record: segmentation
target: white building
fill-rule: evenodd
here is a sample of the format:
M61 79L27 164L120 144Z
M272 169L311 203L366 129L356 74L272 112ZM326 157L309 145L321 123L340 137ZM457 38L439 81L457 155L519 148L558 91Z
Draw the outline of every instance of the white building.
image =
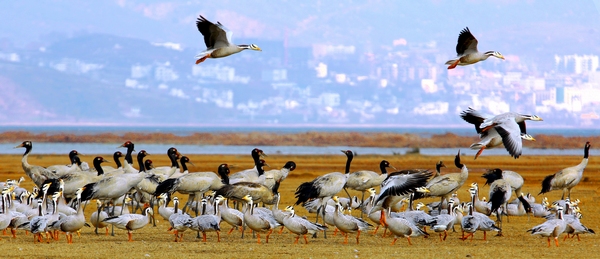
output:
M600 64L599 56L595 55L565 55L561 56L555 55L555 62L556 66L559 71L564 71L573 73L578 74L587 73L597 71Z

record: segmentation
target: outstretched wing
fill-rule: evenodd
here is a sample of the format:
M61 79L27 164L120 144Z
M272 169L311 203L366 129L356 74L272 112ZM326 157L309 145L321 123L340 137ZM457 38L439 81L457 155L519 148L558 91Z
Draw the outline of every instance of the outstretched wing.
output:
M204 37L204 42L208 49L214 49L229 46L229 42L230 36L228 36L225 27L220 23L215 24L209 21L201 15L200 15L196 23L197 27L200 32Z
M478 52L477 47L478 42L476 38L472 35L468 27L467 27L461 31L459 35L458 40L456 47L456 51L458 56L462 56L466 54Z

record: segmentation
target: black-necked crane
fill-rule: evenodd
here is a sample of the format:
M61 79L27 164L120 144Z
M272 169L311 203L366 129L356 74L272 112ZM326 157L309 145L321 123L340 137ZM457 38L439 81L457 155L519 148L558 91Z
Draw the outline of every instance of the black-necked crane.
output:
M455 157L455 166L462 171L459 173L451 173L442 175L434 178L428 181L425 187L430 191L426 193L415 193L415 199L426 197L440 197L440 206L438 207L438 211L446 207L442 206L451 198L452 194L462 187L468 177L468 169L465 165L461 163L460 154L460 150Z
M380 186L384 180L388 177L387 168L391 168L396 169L395 167L391 166L389 162L385 160L382 160L379 165L381 175L373 171L365 170L356 171L349 174L346 183L345 187L354 190L362 192L361 203L364 202L364 195L367 190L374 187ZM362 217L362 211L361 213L361 219Z
M312 181L303 183L297 187L295 194L297 200L295 206L313 199L322 199L318 207L317 212L316 222L318 222L319 213L322 213L323 217L325 215L325 211L324 207L329 199L344 189L350 170L350 165L353 158L353 152L350 150L342 150L341 152L345 154L347 158L345 169L345 173L338 172L334 172L319 176Z
M156 188L154 192L155 197L163 193L167 193L171 196L174 192L178 192L182 194L188 194L189 197L183 209L184 212L195 200L198 206L198 200L206 191L215 191L219 190L227 184L228 175L230 170L228 164L220 164L217 170L218 175L213 172L194 172L185 174L178 178L169 178L160 183ZM183 169L187 170L186 164L190 160L184 155L181 160ZM198 210L196 207L196 214Z
M521 190L524 184L524 179L519 173L512 171L507 170L503 170L499 168L494 168L496 169L489 170L481 176L486 179L486 184L492 184L495 180L500 179L504 180L511 186L511 190L514 191L517 198L521 194Z
M24 141L19 145L14 148L18 148L22 147L26 149L23 155L21 160L23 169L26 175L35 183L38 188L41 188L44 182L49 179L53 179L57 177L52 173L52 172L41 166L36 165L32 165L28 163L28 157L32 149L32 141Z
M552 175L546 176L542 183L542 189L539 194L547 193L553 190L561 190L563 191L561 200L565 198L565 193L567 193L567 197L571 198L570 197L572 187L573 188L581 181L583 173L588 163L589 151L591 146L590 142L586 142L584 146L584 156L582 160L578 165L571 167L566 168Z
M234 184L238 182L257 182L259 178L264 172L264 170L259 169L259 163L261 158L267 156L263 151L255 147L251 152L251 156L253 160L255 166L253 168L234 173L229 176L229 183Z
M293 161L289 161L280 169L274 169L266 171L260 176L259 177L257 182L262 184L268 187L268 188L272 188L275 184L276 182L285 180L290 172L296 169L296 163Z
M254 203L262 202L264 204L268 204L270 205L275 203L277 199L277 195L280 182L276 182L274 186L270 189L266 186L258 183L250 182L240 182L233 184L226 184L217 191L215 195L220 195L226 198L232 199L236 201L243 201L243 199L246 195L250 195ZM258 164L258 168L262 168L265 164L264 160L261 159Z
M512 190L509 183L503 179L498 179L490 184L489 194L491 206L491 213L496 213L497 221L499 224L499 228L502 228L502 214L506 214L507 210L506 206L512 194ZM499 231L498 236L503 236L502 231Z

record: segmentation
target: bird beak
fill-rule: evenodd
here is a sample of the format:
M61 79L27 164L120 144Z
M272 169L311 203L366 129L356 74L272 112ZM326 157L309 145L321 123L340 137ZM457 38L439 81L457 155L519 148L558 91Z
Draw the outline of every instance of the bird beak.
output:
M255 47L257 48L254 50L261 51L263 50L259 47Z
M102 162L112 162L106 159L102 159Z
M395 166L389 165L389 166L389 167L395 170L399 170L394 167Z
M18 145L13 148L18 148L23 147L23 144L22 143Z

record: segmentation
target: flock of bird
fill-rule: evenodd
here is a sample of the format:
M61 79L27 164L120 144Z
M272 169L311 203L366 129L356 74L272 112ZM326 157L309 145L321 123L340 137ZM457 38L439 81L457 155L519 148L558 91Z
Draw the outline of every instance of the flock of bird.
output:
M264 170L266 154L257 148L250 151L255 167L231 174L229 164L220 164L216 172L189 172L187 165L191 161L174 147L166 150L172 166L155 167L143 149L136 153L137 170L133 165L134 144L129 140L119 147L128 149L124 154L118 150L113 156L116 167L103 165L107 160L99 156L94 158L91 168L79 158L79 153L74 150L69 153L70 165L58 165L45 167L29 164L28 159L33 147L32 141L25 141L16 148L26 148L21 161L24 172L36 186L30 191L19 186L25 177L0 183L2 191L2 204L0 216L0 230L10 229L14 238L18 230L34 233L34 242L58 240L59 232L65 232L68 244L73 242L73 233L78 233L90 222L98 235L98 229L104 228L107 236L109 225L127 231L129 241L133 241L133 232L154 222L155 211L170 224L176 242L183 240L183 235L188 229L206 242L206 232L216 232L219 242L222 221L231 226L229 234L240 228L243 237L246 229L250 228L260 244L263 233L267 243L272 232L280 228L279 233L285 228L296 236L295 243L302 237L308 243L307 235L315 237L322 232L327 239L327 231L333 228L345 236L344 243L355 233L356 243L360 242L360 234L375 227L373 234L382 226L394 236L393 245L398 238L407 238L409 245L412 237L429 236L428 228L439 235L442 242L458 225L462 231L461 240L472 239L476 231L483 231L483 239L487 240L487 231L497 231L501 237L503 217L532 215L536 217L546 217L547 221L528 230L534 235L539 235L554 239L557 246L559 234L577 235L595 232L580 223L581 211L578 200L570 200L571 189L579 183L588 161L590 142L585 143L583 161L579 164L545 177L540 194L555 190L563 190L563 199L549 203L546 198L538 205L532 195L520 193L525 180L517 173L497 168L489 171L483 175L489 188L489 203L480 198L478 183L469 185L470 200L461 202L457 194L467 180L469 171L458 152L453 163L461 172L441 174L441 169L447 166L441 161L437 163L435 173L429 170L413 169L398 170L385 160L379 164L380 172L365 170L352 171L350 166L355 154L350 150L341 150L347 159L344 172L331 172L299 185L295 191L296 205L303 205L307 212L316 214L314 222L296 214L293 205L279 209L280 195L279 186L296 167L296 163L290 160L280 169ZM84 216L85 207L92 199L96 201L97 209L88 217ZM414 206L416 199L439 197L439 201ZM363 192L361 198L349 196L348 189ZM188 195L188 199L182 207L176 194ZM360 210L360 216L351 215L352 208ZM511 201L513 191L518 198ZM496 214L496 221L489 217Z
M528 230L531 234L547 237L549 246L553 237L558 247L558 235L565 233L566 237L595 232L581 224L581 211L578 200L570 199L571 189L579 183L588 161L590 142L585 143L583 161L578 165L567 168L545 178L540 194L555 190L563 190L563 199L551 203L546 199L536 204L533 195L520 193L525 180L517 173L496 168L483 175L489 188L489 202L479 198L479 187L477 183L468 184L471 200L460 202L457 194L467 181L469 170L461 159L460 150L453 163L461 172L441 174L441 169L447 166L441 161L437 163L435 172L419 169L397 169L384 159L379 165L380 172L365 170L352 171L350 166L355 154L350 150L342 150L347 159L344 172L331 172L299 185L295 191L296 205L301 205L316 218L314 222L296 214L293 205L279 209L279 186L296 167L295 162L289 161L280 169L264 171L266 153L257 148L250 151L255 167L231 174L229 164L220 164L216 172L189 172L187 164L192 162L173 147L166 150L171 166L155 167L144 150L138 151L134 162L134 144L127 140L121 147L127 152L116 151L112 157L116 167L104 165L107 160L99 156L94 158L91 167L80 159L77 150L69 153L71 164L45 167L29 164L28 159L33 146L32 141L25 141L16 147L26 148L22 158L23 171L36 184L31 192L19 186L25 178L0 183L2 191L2 204L0 216L0 230L10 229L14 238L18 229L34 233L34 243L58 239L60 232L65 232L68 244L73 242L73 233L79 233L90 221L96 232L104 228L107 235L111 226L128 231L128 241L133 241L133 231L155 222L155 212L169 223L176 242L183 241L185 231L195 232L207 242L206 232L216 232L219 243L222 221L231 226L230 233L239 228L243 238L246 228L250 228L260 244L262 233L267 243L272 232L280 228L279 233L285 228L296 236L295 243L302 237L308 243L307 235L315 237L322 232L325 239L331 228L345 236L344 243L348 243L349 235L354 234L358 245L361 233L374 228L374 235L381 226L394 237L393 246L398 238L407 238L409 245L412 237L429 236L432 230L443 241L460 226L462 240L473 239L475 232L481 231L486 241L488 231L496 231L502 236L503 217L531 215L548 218L545 222ZM486 149L503 145L512 157L517 158L522 155L522 140L536 140L526 132L525 120L541 121L541 117L510 112L494 116L485 116L470 107L459 115L467 122L474 125L481 140L470 147L479 150L475 159ZM197 56L196 65L210 58L222 58L246 49L262 50L255 45L234 45L231 40L231 34L219 21L215 24L200 16L197 21L198 30L203 34L207 50ZM447 62L448 69L476 63L492 56L503 59L503 55L495 51L478 52L476 38L466 28L460 32L456 49L458 57ZM92 200L96 200L97 210L87 218L84 214L85 208ZM421 198L440 198L437 202L413 204ZM351 197L347 189L362 192L362 198ZM189 195L182 207L176 194ZM351 215L354 208L360 210L360 216ZM518 198L511 201L513 191ZM497 220L489 218L494 213Z

